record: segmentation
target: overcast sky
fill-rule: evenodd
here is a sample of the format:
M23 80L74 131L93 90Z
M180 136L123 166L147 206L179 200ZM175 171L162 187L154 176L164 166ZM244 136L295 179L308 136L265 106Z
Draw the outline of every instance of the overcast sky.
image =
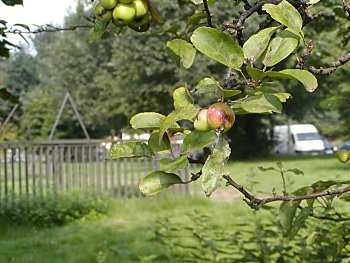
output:
M47 24L62 25L64 17L75 5L76 0L23 0L24 5L22 6L17 5L12 7L11 6L7 6L0 2L0 19L7 21L9 26L15 23L21 23L26 24L31 27L35 24L40 25ZM9 36L10 41L17 43L21 39L18 37L14 38Z

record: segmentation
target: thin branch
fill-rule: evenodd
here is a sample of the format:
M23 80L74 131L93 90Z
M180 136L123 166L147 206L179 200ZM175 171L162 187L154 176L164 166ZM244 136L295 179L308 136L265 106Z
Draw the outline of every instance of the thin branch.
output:
M327 68L322 68L324 67L317 68L313 66L310 66L306 68L309 72L320 75L328 75L332 73L339 67L350 61L350 53L348 53L346 54L338 59L338 60L330 64L333 65Z
M335 195L340 195L347 192L350 192L350 186L341 189L329 190L322 192L308 194L304 195L296 196L275 196L263 198L257 198L244 189L243 186L242 186L237 183L229 176L225 176L223 177L227 180L227 184L232 186L242 193L246 199L244 201L252 208L258 210L261 206L266 204L269 203L279 201L287 201L291 202L305 200L312 199L324 196Z
M208 4L207 0L203 0L204 7L205 11L207 14L207 23L208 27L213 27L212 21L211 19L211 15Z
M53 32L68 31L72 31L76 30L80 28L93 28L93 25L78 25L64 28L58 27L51 25L48 24L43 26L37 26L39 27L35 30L24 31L17 29L13 29L11 28L3 33L8 34L36 34L46 32Z

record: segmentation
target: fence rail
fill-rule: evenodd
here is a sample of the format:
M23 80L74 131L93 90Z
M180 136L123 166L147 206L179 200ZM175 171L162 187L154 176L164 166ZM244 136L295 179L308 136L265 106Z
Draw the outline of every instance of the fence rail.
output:
M133 197L142 198L142 194L138 189L138 184L142 177L159 168L159 161L144 158L133 159L105 160L108 151L108 147L117 142L95 140L83 141L71 140L65 140L63 141L33 142L10 142L0 143L0 204L10 204L18 198L24 198L30 201L39 199L43 200L48 196L56 196L61 193L67 193L80 192L85 195L98 195L107 194L113 198L129 198ZM185 193L189 192L189 185L180 185L173 188L173 191L179 191ZM179 173L184 180L188 180L189 176L189 168Z

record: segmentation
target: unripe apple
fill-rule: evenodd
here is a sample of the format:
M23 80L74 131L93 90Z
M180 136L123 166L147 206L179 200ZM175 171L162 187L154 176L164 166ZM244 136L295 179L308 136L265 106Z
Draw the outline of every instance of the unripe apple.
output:
M118 3L114 9L113 12L113 23L117 26L121 26L130 24L134 19L135 17L136 11L133 5L132 4L128 4Z
M113 9L116 5L118 1L119 0L102 0L98 3L101 4L102 7L106 9Z
M96 18L97 19L101 21L108 22L112 19L112 12L113 11L105 9L100 3L98 4L97 4L94 10L94 14Z
M207 114L208 118L208 122L211 128L214 129L220 129L224 131L225 131L229 130L232 126L235 120L235 116L233 111L227 104L223 103L216 103L211 105L208 109L208 113Z
M337 156L339 161L343 163L347 163L345 162L349 161L350 157L350 155L349 151L345 150L341 150L339 151Z
M136 27L140 27L148 23L149 21L149 14L147 14L141 17L135 17L133 21L129 24L132 26Z
M136 17L141 17L147 14L148 12L148 8L147 3L143 0L134 0L133 5L135 6L136 12Z
M120 3L128 4L134 1L132 0L119 0Z
M201 109L198 114L194 122L194 128L198 131L204 132L212 130L208 122L208 115L207 117L208 110L206 109Z

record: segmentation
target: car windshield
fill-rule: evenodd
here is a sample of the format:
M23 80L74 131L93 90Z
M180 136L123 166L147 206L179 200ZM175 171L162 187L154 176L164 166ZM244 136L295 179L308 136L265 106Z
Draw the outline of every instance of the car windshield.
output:
M303 141L316 140L320 140L320 137L318 133L310 132L312 133L300 133L296 134L298 142L299 141Z

